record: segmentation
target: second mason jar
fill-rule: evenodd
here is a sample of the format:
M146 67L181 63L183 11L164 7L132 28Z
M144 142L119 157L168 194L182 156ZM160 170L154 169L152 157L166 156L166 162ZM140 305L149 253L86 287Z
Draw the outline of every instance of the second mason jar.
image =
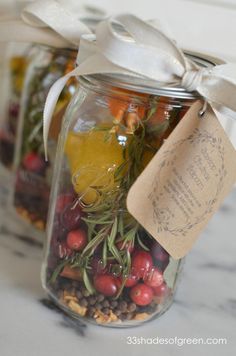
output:
M14 221L11 225L10 229L19 231L19 225L21 233L34 239L42 239L41 235L45 228L51 184L51 160L55 153L58 134L60 130L62 117L78 83L75 79L71 79L67 84L58 101L53 117L53 123L50 131L49 148L49 162L45 162L43 143L43 111L45 102L50 88L57 79L71 71L74 67L76 59L77 51L70 49L61 49L40 45L34 46L34 57L27 71L24 88L21 101L21 107L14 161L15 184L10 195L10 202L9 210L14 217Z
M181 88L155 88L148 82L136 84L127 77L98 75L80 78L80 89L74 96L66 115L56 158L47 234L47 240L42 275L43 286L55 303L73 317L108 326L130 326L137 325L162 314L172 303L181 266L181 260L174 260L156 241L128 212L126 206L126 197L131 186L196 99L196 93L190 93ZM191 55L192 60L205 67L210 67L213 63Z
M13 176L12 172L17 129L20 109L20 103L26 69L28 65L33 57L33 47L22 44L11 43L6 46L5 56L2 67L1 94L0 123L0 201L3 206L5 206L9 192L13 183Z

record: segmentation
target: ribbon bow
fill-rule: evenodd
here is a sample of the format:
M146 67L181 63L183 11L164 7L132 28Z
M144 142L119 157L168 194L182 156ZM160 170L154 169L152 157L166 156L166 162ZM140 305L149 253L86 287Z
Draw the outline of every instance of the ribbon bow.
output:
M28 0L28 5L23 8L19 19L15 19L15 15L6 21L0 21L0 30L1 36L0 41L5 42L11 41L18 42L26 42L43 44L61 48L78 48L81 35L84 34L92 34L91 23L101 20L105 17L105 12L99 8L79 5L77 0L38 0L30 3Z
M157 27L138 18L132 15L126 14L100 22L96 28L96 36L92 35L86 35L82 36L80 44L80 49L77 61L78 67L64 77L59 79L51 88L46 101L44 113L44 135L45 151L47 156L47 141L50 124L54 109L60 94L68 79L73 76L89 75L94 74L115 74L129 76L133 82L148 81L152 84L154 88L164 84L167 86L171 86L175 85L183 87L189 91L196 91L210 104L219 118L223 113L236 119L236 64L228 64L218 65L210 69L200 67L185 56L183 52L178 48L174 41L169 38Z

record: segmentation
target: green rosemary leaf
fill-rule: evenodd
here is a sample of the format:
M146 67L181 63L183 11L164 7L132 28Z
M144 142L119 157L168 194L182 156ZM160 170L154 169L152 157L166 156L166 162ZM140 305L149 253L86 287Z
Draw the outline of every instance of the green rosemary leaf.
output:
M87 265L87 261L86 258L82 258L82 257L81 253L77 253L74 257L72 262L71 260L71 264L70 267L73 268L83 268Z
M128 273L126 274L129 274L131 269L131 256L129 250L126 250L126 254L127 266L127 271Z
M109 246L110 251L114 257L120 264L122 267L123 265L123 260L121 255L119 251L114 244L113 246Z
M85 221L86 223L90 224L103 225L112 224L113 222L112 220L108 221L104 221L104 217L103 219L94 220L89 218L83 218L85 217L81 218L81 220Z
M116 238L118 225L118 220L116 216L115 218L111 229L110 236L108 238L108 245L110 249L114 246L115 238Z
M156 105L152 107L151 108L148 113L146 119L142 120L143 123L145 123L150 120L150 119L155 113L157 109L157 105Z
M125 167L127 166L128 162L127 160L125 161L118 167L117 168L115 171L114 176L115 179L118 179Z
M125 253L125 265L123 269L123 278L121 286L117 295L115 299L118 299L122 292L125 286L125 284L129 275L130 275L131 267L131 258L130 254L128 250L126 250Z
M136 227L133 227L129 230L126 233L124 237L124 239L126 242L132 240L135 236L137 232L138 228L138 226L134 226Z
M83 280L86 288L91 295L95 293L95 291L94 287L93 287L88 275L86 269L83 269Z
M124 225L123 216L120 216L119 219L118 227L118 231L122 238L124 237Z
M88 241L90 242L92 238L92 236L94 232L96 224L94 223L95 224L90 223L92 224L88 224Z
M87 245L84 249L81 256L83 257L92 252L93 254L93 252L99 244L103 241L106 236L103 230L101 230L97 235L97 236L92 239Z
M149 248L144 244L140 238L139 234L137 234L137 240L139 244L144 250L149 251Z
M66 265L70 264L71 260L70 262L70 258L69 260L65 260L56 267L50 279L49 283L50 283L54 284L57 278L63 269Z
M103 255L102 261L103 259L103 266L106 267L107 263L107 242L108 241L104 240L103 247L103 253L102 257Z
M113 299L117 300L120 296L122 293L125 286L125 284L127 280L127 278L124 278L122 281L122 283L118 292L115 298Z
M83 212L90 213L92 213L102 211L104 212L105 211L110 207L108 205L105 201L104 203L100 203L100 205L98 202L98 204L91 207L83 208Z

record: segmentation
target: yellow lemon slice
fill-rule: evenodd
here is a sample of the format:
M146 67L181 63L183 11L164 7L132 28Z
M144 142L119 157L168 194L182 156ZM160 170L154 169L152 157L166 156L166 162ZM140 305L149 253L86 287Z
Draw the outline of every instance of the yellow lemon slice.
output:
M115 189L114 175L116 168L120 166L124 161L123 154L123 148L115 134L110 134L107 138L107 131L96 131L91 130L90 132L80 133L69 132L65 147L65 153L68 159L70 170L75 191L81 196L81 198L86 205L94 204L100 196L102 192Z

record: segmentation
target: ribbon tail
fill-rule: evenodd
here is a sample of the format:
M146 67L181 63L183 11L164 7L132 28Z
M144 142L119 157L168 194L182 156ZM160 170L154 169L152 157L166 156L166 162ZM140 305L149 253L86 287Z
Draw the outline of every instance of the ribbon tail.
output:
M43 5L39 2L35 2L28 5L23 11L21 16L24 22L32 26L39 27L48 27L57 33L69 43L75 46L79 46L79 41L82 34L90 34L91 32L88 26L81 21L77 18L76 12L70 11L69 8L62 5L58 2L54 0L44 0Z
M202 81L197 90L206 100L214 104L214 106L218 108L218 111L224 112L234 120L236 120L236 102L235 98L236 86L236 75L232 70L231 77L225 75L224 68L226 68L225 73L228 68L232 69L233 68L236 72L236 65L232 66L226 65L220 65L222 66L217 66L211 70L212 73L203 77Z
M211 106L214 112L220 123L224 129L226 134L227 134L228 138L236 151L236 142L235 135L232 135L233 128L235 131L236 125L236 113L231 111L230 109L228 110L227 108L219 106L216 104L211 103Z

